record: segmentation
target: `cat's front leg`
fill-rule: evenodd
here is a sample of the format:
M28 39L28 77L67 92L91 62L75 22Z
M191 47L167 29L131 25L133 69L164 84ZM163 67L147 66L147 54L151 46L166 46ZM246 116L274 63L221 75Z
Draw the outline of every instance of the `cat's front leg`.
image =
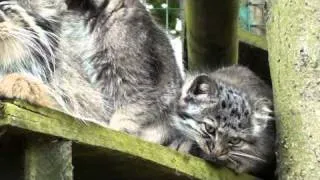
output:
M6 75L0 79L0 95L1 97L10 98L16 98L20 99L25 100L33 104L37 104L42 106L49 107L53 108L55 106L55 102L54 100L50 95L49 91L49 87L43 83L39 80L36 79L31 76L24 75L17 73L14 73Z
M144 106L140 104L131 104L117 109L112 116L109 123L109 128L119 131L125 132L129 134L134 135L146 141L154 143L161 144L167 139L169 134L169 130L163 121L158 117L152 113L158 110L154 106L150 105L151 106Z
M137 133L139 129L139 125L134 120L133 122L134 115L130 112L122 108L120 110L120 108L116 110L112 116L109 123L109 128L113 129L113 130L125 132L131 134L137 134Z

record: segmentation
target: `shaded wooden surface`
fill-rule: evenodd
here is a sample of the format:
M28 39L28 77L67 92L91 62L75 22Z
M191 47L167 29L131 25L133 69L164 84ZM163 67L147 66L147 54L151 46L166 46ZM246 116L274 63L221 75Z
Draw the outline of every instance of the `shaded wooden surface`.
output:
M248 44L246 43L240 42L239 45L239 64L243 65L249 68L250 69L269 85L272 86L270 74L269 64L268 57L268 52L264 50Z
M61 179L66 180L73 180L72 151L72 145L71 141L58 140L54 139L40 138L35 137L31 138L28 138L28 142L25 151L25 161L24 180L57 180Z
M8 131L6 131L6 133L1 135L0 138L0 179L3 180L24 180L24 154L25 142L24 138L17 136ZM6 130L6 128L0 127L0 131Z

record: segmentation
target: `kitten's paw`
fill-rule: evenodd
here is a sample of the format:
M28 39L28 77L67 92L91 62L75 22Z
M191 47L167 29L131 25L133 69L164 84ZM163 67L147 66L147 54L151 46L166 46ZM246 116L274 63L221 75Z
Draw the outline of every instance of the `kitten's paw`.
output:
M49 94L49 87L44 84L40 81L34 78L16 73L15 73L4 76L0 81L0 96L8 98L17 98L25 100L31 103L36 104L47 107L53 107L55 106L55 102L51 96Z

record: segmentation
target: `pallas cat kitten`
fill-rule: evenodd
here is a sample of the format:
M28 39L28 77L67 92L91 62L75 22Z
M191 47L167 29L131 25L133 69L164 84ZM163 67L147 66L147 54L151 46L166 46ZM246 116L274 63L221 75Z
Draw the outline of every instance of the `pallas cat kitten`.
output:
M80 0L78 1L70 1L68 5L71 13L65 15L63 29L70 29L69 34L65 34L72 46L70 53L74 56L79 56L82 62L82 66L85 70L91 84L103 94L107 103L106 107L111 114L109 127L116 130L124 131L128 133L136 135L148 141L159 143L166 141L167 137L163 131L167 131L169 106L168 105L174 98L181 84L181 78L168 37L155 23L143 5L137 0L96 0L90 1Z
M220 69L210 74L204 74L190 75L186 80L183 86L176 108L176 114L173 118L173 126L190 139L196 142L202 151L199 156L209 161L221 164L234 170L241 173L244 172L264 177L268 175L272 176L275 157L274 149L275 139L275 122L272 113L272 92L270 88L252 72L247 68L239 66L231 66L229 67Z
M72 48L65 43L68 39L63 39L63 33L61 27L61 17L63 12L67 10L66 3L62 0L5 0L0 2L0 95L9 98L20 98L28 101L34 103L64 111L78 117L89 120L97 120L103 122L105 115L103 107L104 103L100 93L92 88L92 86L88 81L77 58L69 55L65 50Z

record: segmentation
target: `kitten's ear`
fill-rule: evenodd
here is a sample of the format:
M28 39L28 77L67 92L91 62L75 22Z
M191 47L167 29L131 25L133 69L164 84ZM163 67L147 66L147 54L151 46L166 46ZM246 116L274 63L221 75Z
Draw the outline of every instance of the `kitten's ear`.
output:
M201 95L208 95L212 96L215 95L215 97L218 93L218 90L216 82L207 75L205 75L203 74L196 77L191 84L190 89L189 87L188 93L192 94L196 96Z

